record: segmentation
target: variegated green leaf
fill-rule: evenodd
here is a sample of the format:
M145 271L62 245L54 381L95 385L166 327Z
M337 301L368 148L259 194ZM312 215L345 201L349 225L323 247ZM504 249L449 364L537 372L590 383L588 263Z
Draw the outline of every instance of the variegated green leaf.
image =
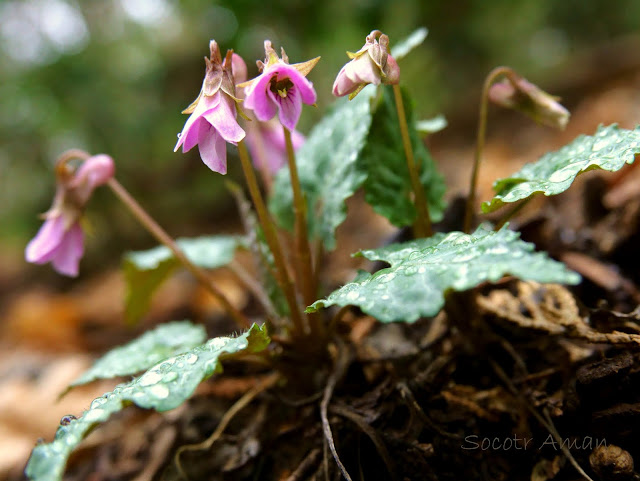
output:
M352 305L360 307L364 312L384 322L398 321L413 322L423 316L434 316L444 305L447 292L468 290L486 281L494 282L508 274L522 279L546 282L574 284L579 282L580 276L568 270L563 264L548 258L547 254L534 252L534 246L519 239L519 234L504 227L497 232L480 229L470 235L459 232L437 234L430 238L415 240L407 243L391 245L380 249L363 251L359 254L371 260L387 261L391 266L372 274L362 274L355 280L330 294L327 299L318 301L308 308L309 313L331 305L345 306Z
M506 203L511 203L526 199L535 194L541 193L547 196L557 195L567 190L578 175L589 170L600 169L612 172L619 170L627 164L633 163L636 154L640 154L640 127L630 130L622 129L615 125L601 126L593 136L581 135L569 144L557 151L548 153L535 162L526 165L512 176L496 181L493 187L496 194L491 201L483 203L482 209L485 213L495 211Z
M114 390L93 401L89 409L78 418L65 425L59 427L54 439L51 443L38 445L33 450L25 471L31 481L61 481L66 463L71 453L88 433L98 424L104 422L112 415L132 403L140 407L160 411L166 411L177 407L190 397L201 382L214 374L222 371L221 361L245 353L259 352L265 349L270 341L265 327L253 325L247 332L237 337L221 337L211 339L204 344L179 355L168 358L149 369L146 373L130 382L118 385Z

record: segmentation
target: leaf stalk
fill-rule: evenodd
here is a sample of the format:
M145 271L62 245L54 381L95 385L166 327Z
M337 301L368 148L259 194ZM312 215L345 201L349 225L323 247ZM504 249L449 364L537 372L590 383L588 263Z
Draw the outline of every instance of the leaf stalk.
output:
M489 73L484 82L481 97L475 154L470 183L469 194L467 198L463 228L464 233L471 233L477 186L477 182L479 167L484 149L486 137L487 115L488 110L489 92L490 87L502 76L506 76L511 82L515 84L519 77L511 68L504 66L500 66L495 68Z
M239 326L243 328L249 328L252 324L246 316L233 306L226 296L213 283L209 276L204 270L192 263L172 238L147 212L115 178L111 178L107 184L115 194L144 228L157 240L168 248L183 266L192 273L195 278L221 303L223 307Z
M257 212L259 222L264 232L265 238L272 253L275 266L277 281L284 294L287 304L289 308L295 335L302 335L307 331L301 310L298 304L293 284L286 265L282 247L274 224L270 217L264 200L259 188L257 179L251 163L246 145L243 140L238 143L238 150L244 175L246 180L249 191Z
M415 238L431 237L432 233L431 219L425 193L421 183L417 165L416 164L409 134L401 88L398 84L394 84L393 89L399 124L412 188L414 196L414 203L417 213L413 228Z

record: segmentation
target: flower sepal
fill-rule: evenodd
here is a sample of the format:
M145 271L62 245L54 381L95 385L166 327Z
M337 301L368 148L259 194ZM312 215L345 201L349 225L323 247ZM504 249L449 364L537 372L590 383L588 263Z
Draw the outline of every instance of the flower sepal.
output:
M205 76L200 93L196 99L185 109L180 113L185 114L189 114L193 113L203 96L212 97L220 90L233 99L237 103L242 102L236 95L234 77L234 62L237 67L240 63L245 64L231 49L227 51L224 61L222 59L220 51L216 41L211 39L210 44L210 58L204 57L206 67ZM241 60L238 62L235 57ZM246 66L245 68L245 77L246 75Z
M270 40L265 40L264 44L265 52L265 62L259 60L256 62L259 72L263 73L265 69L273 66L279 63L283 63L294 68L305 77L313 70L321 58L320 56L314 58L306 61L293 64L289 64L289 59L283 47L281 47L281 56L279 57L273 48ZM251 86L258 78L259 77L237 84L236 87L246 88Z

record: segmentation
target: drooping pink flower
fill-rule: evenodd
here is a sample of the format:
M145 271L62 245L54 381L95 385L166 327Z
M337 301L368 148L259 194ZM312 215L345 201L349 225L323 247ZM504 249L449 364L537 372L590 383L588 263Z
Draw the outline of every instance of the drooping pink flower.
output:
M253 110L259 121L266 121L274 117L278 113L281 124L291 131L295 129L301 113L302 103L310 105L314 104L316 100L316 93L311 82L305 78L319 60L319 57L306 62L290 65L283 49L281 58L279 58L272 47L271 43L268 39L265 43L266 63L258 62L261 73L258 77L241 85L245 87L246 98L244 102L246 108Z
M25 257L28 262L39 264L51 262L55 270L64 275L74 277L78 275L79 263L84 251L83 242L84 236L80 223L82 213L95 188L106 183L113 177L115 168L112 158L104 154L88 157L75 172L71 172L66 164L67 158L56 167L57 179L57 189L53 205L49 211L44 215L45 221L34 238L28 244L25 251Z
M399 82L400 71L396 61L389 53L389 37L374 29L366 38L365 45L356 53L346 52L352 60L344 65L337 76L333 86L333 95L338 96L348 95L351 100L368 84L378 85L382 83L387 84L395 84Z
M223 63L216 42L212 40L210 44L210 59L205 58L206 64L206 73L201 91L197 99L183 113L191 114L184 126L174 150L177 151L182 145L183 153L198 145L201 158L206 165L213 171L223 174L227 173L226 142L236 144L245 137L245 133L236 120L236 104L238 100L235 95L234 69L240 70L244 67L246 77L246 66L239 56L229 50Z
M265 166L270 173L275 174L287 161L287 154L284 133L281 125L275 119L265 122L255 122L248 131L246 141L255 165L259 168ZM291 137L294 150L296 150L304 143L305 137L299 131L295 130L291 132Z
M519 111L532 118L535 122L561 130L565 128L569 120L570 112L558 102L559 98L546 93L538 87L517 74L508 68L510 75L505 79L492 85L489 90L488 98L494 103L502 107Z
M77 221L73 222L69 227L65 226L67 219L60 213L47 218L36 235L28 244L25 253L26 260L31 263L42 264L51 262L55 270L61 274L72 277L77 277L79 268L79 263L84 251L83 243L84 235L81 227Z

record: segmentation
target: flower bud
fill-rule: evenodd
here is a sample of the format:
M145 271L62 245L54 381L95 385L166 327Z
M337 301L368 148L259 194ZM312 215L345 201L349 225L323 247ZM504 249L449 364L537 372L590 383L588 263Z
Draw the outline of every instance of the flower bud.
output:
M400 71L396 61L389 53L389 37L374 29L366 38L365 45L356 53L347 53L352 60L341 69L333 85L333 95L342 96L349 94L349 98L353 99L366 84L380 85L380 83L389 84L398 84L400 75Z
M69 190L73 191L75 196L80 204L85 205L96 188L107 183L115 175L115 167L113 159L109 156L105 154L99 154L89 158L80 166L69 184Z
M548 94L515 73L503 80L492 85L489 90L489 99L494 103L505 108L517 110L531 117L535 122L558 129L563 130L568 122L570 115L569 111L558 102L559 98Z

